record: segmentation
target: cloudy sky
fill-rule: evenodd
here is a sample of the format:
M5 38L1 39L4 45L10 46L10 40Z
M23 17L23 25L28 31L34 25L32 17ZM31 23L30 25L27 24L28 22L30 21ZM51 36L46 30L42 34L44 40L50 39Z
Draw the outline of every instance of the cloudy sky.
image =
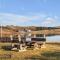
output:
M27 26L60 26L60 0L0 0L0 24L5 25L12 25Z

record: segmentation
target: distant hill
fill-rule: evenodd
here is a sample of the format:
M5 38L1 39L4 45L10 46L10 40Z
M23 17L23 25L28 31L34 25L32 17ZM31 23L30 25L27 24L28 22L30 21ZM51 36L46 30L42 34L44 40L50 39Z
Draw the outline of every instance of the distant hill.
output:
M10 25L12 26L2 26L2 32L3 36L8 36L12 34L19 34L20 29L21 30L28 29L32 30L32 34L44 34L48 36L49 35L60 35L60 26L56 27L41 27L29 26L28 27L16 26ZM1 25L0 27L0 36L1 34Z

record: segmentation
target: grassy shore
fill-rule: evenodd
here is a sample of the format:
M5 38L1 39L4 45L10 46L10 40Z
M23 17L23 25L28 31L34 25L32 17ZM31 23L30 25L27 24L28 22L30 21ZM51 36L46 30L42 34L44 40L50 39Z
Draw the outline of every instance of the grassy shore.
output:
M10 53L11 57L12 58L2 58L0 57L0 60L60 60L60 45L58 44L46 44L46 48L41 48L37 50L33 50L31 49L23 52L11 51L5 50L1 48L3 46L10 46L12 44L10 43L0 43L0 54L1 55L7 54L8 56Z

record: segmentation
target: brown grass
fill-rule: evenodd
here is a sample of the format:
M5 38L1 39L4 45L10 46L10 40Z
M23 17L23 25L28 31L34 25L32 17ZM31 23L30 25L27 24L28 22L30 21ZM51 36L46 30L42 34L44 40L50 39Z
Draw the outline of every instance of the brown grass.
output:
M17 52L17 51L7 51L7 50L1 49L1 46L11 45L11 43L0 43L0 54L11 54L12 56L11 60L18 60L18 59L22 60L22 59L26 59L26 60L31 59L32 60L32 59L46 59L47 60L49 57L48 56L52 57L51 60L54 58L55 60L58 58L55 58L56 56L54 54L58 54L56 52L60 52L60 45L54 44L53 46L52 44L46 44L46 48L42 48L42 49L41 48L37 50L32 50L31 49L23 52ZM52 56L50 56L52 53L54 56L53 57ZM60 56L57 56L57 57L60 57ZM60 55L60 54L59 55ZM55 56L55 57L54 56Z

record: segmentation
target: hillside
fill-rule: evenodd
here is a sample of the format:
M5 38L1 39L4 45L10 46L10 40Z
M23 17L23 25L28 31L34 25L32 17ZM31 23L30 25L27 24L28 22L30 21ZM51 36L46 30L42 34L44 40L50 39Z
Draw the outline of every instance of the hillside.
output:
M32 32L30 33L35 34L44 34L48 36L49 35L60 35L60 27L39 27L31 26L27 27L15 26L3 26L2 29L2 35L5 36L10 36L11 34L15 35L16 33L16 35L20 33L19 31L21 30L28 29L32 30ZM1 34L1 25L0 27L0 36Z

